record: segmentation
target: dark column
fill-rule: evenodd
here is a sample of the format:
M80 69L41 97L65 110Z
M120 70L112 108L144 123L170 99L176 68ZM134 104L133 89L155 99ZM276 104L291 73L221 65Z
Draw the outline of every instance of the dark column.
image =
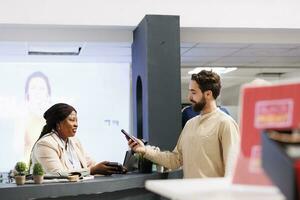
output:
M133 130L135 135L149 141L151 145L156 145L163 149L167 149L172 150L175 146L181 130L181 90L180 67L180 37L179 16L150 15L146 15L135 30L133 34L132 55L132 76L133 98Z

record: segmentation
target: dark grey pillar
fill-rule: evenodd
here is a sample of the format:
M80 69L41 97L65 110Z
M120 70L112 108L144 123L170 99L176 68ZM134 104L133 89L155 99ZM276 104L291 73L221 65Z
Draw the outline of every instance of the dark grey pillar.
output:
M150 15L146 15L135 30L133 34L132 55L132 70L133 104L133 130L135 135L149 141L151 145L156 145L163 149L172 150L175 146L181 130L181 90L180 67L180 37L179 16Z

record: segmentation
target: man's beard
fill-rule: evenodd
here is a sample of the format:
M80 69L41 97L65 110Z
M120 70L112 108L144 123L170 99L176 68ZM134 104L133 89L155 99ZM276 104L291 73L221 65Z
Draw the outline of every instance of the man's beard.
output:
M198 102L194 102L194 105L192 105L194 111L197 112L201 112L205 106L206 105L206 101L204 97L202 97L202 99Z

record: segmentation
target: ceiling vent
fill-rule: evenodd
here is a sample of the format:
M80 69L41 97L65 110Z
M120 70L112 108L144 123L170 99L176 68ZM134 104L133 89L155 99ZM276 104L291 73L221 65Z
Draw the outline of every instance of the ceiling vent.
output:
M28 55L34 55L51 56L77 56L79 55L81 51L81 47L50 47L52 46L47 47L43 47L35 46L37 47L32 46L34 47L29 47L28 51Z
M263 72L261 73L257 73L256 76L259 77L280 77L286 73L282 72Z

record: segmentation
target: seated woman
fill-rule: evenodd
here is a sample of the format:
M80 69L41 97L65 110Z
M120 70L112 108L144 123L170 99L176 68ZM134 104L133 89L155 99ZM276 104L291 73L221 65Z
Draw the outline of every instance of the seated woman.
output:
M117 169L114 167L105 165L109 162L106 161L96 164L91 158L87 156L79 141L75 136L78 125L77 120L77 111L70 105L63 103L58 103L49 108L44 114L44 116L46 123L38 139L33 148L31 155L31 165L30 172L32 172L34 163L40 162L46 173L55 174L65 174L66 172L81 171L87 170L92 174L101 174L108 175L114 173Z

